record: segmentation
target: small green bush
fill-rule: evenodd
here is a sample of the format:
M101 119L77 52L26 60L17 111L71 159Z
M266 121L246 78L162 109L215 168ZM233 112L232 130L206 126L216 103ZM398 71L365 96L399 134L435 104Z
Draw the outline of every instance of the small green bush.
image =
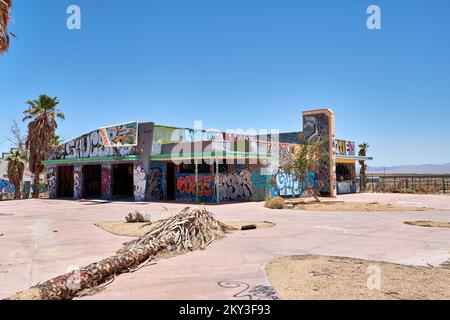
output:
M276 197L271 199L270 199L265 202L265 207L272 209L284 209L285 207L285 200L281 197Z

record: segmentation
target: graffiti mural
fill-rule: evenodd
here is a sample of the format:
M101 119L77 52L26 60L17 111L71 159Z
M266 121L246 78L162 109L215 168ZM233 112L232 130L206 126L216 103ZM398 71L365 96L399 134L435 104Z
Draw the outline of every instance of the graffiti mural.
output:
M135 201L145 201L146 178L146 176L143 163L141 162L135 162L134 165L133 175L134 187L134 195Z
M340 194L347 194L356 193L356 185L355 181L338 181L337 184L337 193Z
M1 179L0 182L0 193L9 193L14 194L15 190L15 186L7 180Z
M75 165L74 168L74 199L81 199L82 197L82 166L80 165Z
M286 196L295 197L299 197L301 193L300 182L295 175L287 173L281 171L275 175L275 188L273 196L281 196L288 197Z
M177 174L176 199L181 200L195 201L197 189L196 184L196 180L195 175L189 174ZM215 199L215 187L215 180L214 175L198 175L198 195L199 201L206 203L207 202L213 202Z
M100 130L97 130L68 142L59 148L58 148L53 157L53 159L59 160L62 159L88 158L105 157L124 157L135 153L136 151L135 147L127 146L129 147L106 147L101 136Z
M355 142L351 141L347 141L347 155L354 156L355 156L356 152L355 147Z
M341 140L337 139L336 141L335 150L335 154L338 155L346 155L347 153L347 144L345 140Z
M278 300L280 299L277 294L274 288L270 286L264 285L251 286L247 283L239 281L221 281L217 284L223 288L235 290L233 297L241 300Z
M270 184L272 177L273 176L267 175L262 175L258 169L256 169L252 171L252 178L251 180L253 193L252 196L252 200L255 201L262 201L266 199L269 194Z
M102 164L101 175L101 197L104 199L111 199L112 197L112 187L111 189L112 183L112 178L111 180L112 175L112 171L111 164L105 163L107 164Z
M330 125L331 120L328 114L324 113L318 113L314 114L307 114L303 116L303 128L305 138L308 143L319 142L323 144L323 154L316 168L318 183L318 189L320 193L331 194L334 184L332 176L334 176L335 166L333 159L332 160L329 153L334 151L330 149L330 135L334 140L334 133L329 130L331 130Z
M292 174L286 173L280 170L275 176L274 188L272 190L272 196L293 197L307 197L307 185L315 192L317 192L318 181L316 172L311 172L306 175L306 181L301 181Z
M130 122L132 123L127 123L103 128L99 129L100 135L104 146L109 148L112 147L123 147L136 146L138 143L138 122Z
M147 200L163 200L163 166L158 166L160 167L154 167L150 168L148 176L147 185Z
M248 170L244 169L236 172L223 174L219 174L218 179L219 189L220 201L237 201L235 200L250 201L252 198L253 191L252 182L252 178L251 174Z
M55 199L57 196L57 167L55 166L50 166L47 170L47 178L48 182L49 198L51 199Z

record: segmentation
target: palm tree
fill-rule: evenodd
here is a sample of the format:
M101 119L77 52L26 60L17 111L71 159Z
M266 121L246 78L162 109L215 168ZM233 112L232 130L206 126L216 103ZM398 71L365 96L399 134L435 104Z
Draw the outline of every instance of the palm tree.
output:
M23 112L25 116L22 121L30 120L28 127L28 132L27 147L29 150L29 164L30 170L34 175L34 185L33 198L39 198L39 176L44 170L42 162L46 157L47 153L51 150L53 137L58 126L57 118L64 120L65 116L60 110L56 108L59 102L57 97L50 97L47 95L40 95L38 99L27 101L28 109Z
M11 18L10 12L12 5L12 0L0 0L0 55L4 54L8 50L9 44L9 37L10 33L8 30L8 23Z
M360 167L360 191L363 192L365 191L366 183L366 172L367 166L365 163L365 161L359 161ZM367 143L363 143L359 145L359 149L360 148L358 155L362 157L365 157L367 153L367 149L369 148L369 144Z
M20 197L20 188L23 177L24 169L25 171L26 156L18 150L14 150L11 155L6 158L7 163L8 161L7 173L9 180L15 187L15 192L14 199L19 201Z

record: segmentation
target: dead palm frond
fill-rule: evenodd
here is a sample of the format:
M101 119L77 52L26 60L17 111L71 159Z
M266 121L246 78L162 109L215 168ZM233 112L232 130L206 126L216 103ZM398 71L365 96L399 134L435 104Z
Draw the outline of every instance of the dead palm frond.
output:
M0 55L6 53L9 47L10 38L10 34L13 36L15 36L8 31L8 22L9 22L11 18L11 14L12 0L0 0Z

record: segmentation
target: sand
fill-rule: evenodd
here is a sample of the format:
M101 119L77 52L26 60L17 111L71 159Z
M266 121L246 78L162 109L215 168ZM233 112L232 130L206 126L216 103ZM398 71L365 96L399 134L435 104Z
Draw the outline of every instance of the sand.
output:
M426 211L435 210L431 208L410 206L396 205L386 204L382 204L375 202L370 203L366 202L354 202L332 201L328 201L323 203L301 202L293 203L294 209L308 211L336 212L397 212Z
M306 256L298 256L282 257L269 262L266 266L266 272L271 283L282 299L299 300L404 300L414 300L431 299L435 300L450 299L450 268L446 267L417 267L381 262L338 257L304 255ZM381 279L380 286L377 288L377 278ZM376 277L379 271L380 277Z
M143 236L157 227L161 223L158 221L154 222L150 224L148 223L143 223L139 222L135 223L130 223L123 221L106 221L97 223L95 225L102 229L118 236L139 237ZM275 224L271 222L265 221L224 221L224 223L238 230L240 230L242 226L250 225L254 225L258 228L266 228L274 226Z
M403 223L410 225L424 227L447 228L450 228L450 223L448 222L429 221L406 221Z

